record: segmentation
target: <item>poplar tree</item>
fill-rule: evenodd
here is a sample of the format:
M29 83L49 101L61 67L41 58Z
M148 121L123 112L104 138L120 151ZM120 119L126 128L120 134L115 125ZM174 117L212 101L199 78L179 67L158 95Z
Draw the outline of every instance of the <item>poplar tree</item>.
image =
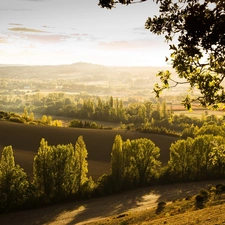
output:
M8 146L3 149L2 156L0 162L0 210L6 211L23 206L26 202L29 196L29 183L27 175L24 171L20 166L15 164L15 163L12 146Z
M71 174L73 171L73 166L72 168L73 162L73 155L74 149L72 144L67 144L69 145L62 145L52 146L52 149L51 154L52 154L51 158L52 164L51 162L52 180L53 192L53 196L58 199L64 198L64 197L68 196L71 192L72 187Z
M74 171L72 175L74 192L81 193L82 189L82 187L88 180L87 174L88 172L88 165L87 158L88 154L85 143L83 139L83 136L79 136L75 144L74 153Z
M45 195L46 198L50 198L53 189L52 168L52 162L51 158L52 156L51 152L52 150L51 146L49 146L47 141L43 138L42 137L40 144L37 155L34 157L33 170L33 182L38 192L38 195Z
M116 190L118 190L121 188L124 172L124 163L123 148L122 150L123 143L122 138L120 135L116 135L112 148L111 157L111 174L113 182L113 184Z

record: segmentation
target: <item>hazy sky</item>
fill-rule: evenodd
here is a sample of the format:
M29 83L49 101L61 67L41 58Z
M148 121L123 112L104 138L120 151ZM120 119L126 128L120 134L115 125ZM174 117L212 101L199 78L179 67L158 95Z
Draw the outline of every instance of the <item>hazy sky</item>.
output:
M164 57L169 55L168 51L168 47L164 41L163 37L156 36L145 30L144 26L148 16L152 16L157 13L157 5L151 0L141 3L133 4L129 6L118 5L115 9L111 10L103 9L98 6L98 0L0 0L0 64L68 64L78 62L87 62L106 65L161 66L166 65Z

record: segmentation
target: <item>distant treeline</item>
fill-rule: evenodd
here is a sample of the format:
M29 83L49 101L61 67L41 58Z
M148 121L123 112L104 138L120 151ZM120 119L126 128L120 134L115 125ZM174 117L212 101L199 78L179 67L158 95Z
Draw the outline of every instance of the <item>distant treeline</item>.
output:
M218 117L214 115L208 115L206 110L199 118L193 117L189 117L183 114L177 115L171 109L170 105L163 101L154 102L148 101L139 101L132 99L125 101L118 98L108 97L101 98L97 96L91 96L84 94L74 95L70 95L63 93L54 93L43 95L40 93L33 94L24 96L24 99L17 99L15 98L5 99L5 107L12 106L17 103L15 110L21 110L23 113L21 117L10 115L10 121L11 121L61 126L62 124L60 120L52 120L52 117L57 116L64 116L71 119L69 126L76 127L104 128L96 123L95 121L104 121L114 123L120 123L120 127L124 129L137 130L144 132L180 136L187 136L188 129L191 129L196 126L200 128L205 123L214 123L221 126L225 120L225 116ZM43 115L39 120L34 121L34 112Z
M12 122L28 124L33 124L33 125L37 124L41 125L58 126L62 126L62 121L60 120L53 120L51 116L49 116L43 115L41 119L35 119L34 114L32 111L29 115L27 110L25 107L24 111L25 112L21 115L14 113L10 112L0 111L0 119L2 120L6 120Z

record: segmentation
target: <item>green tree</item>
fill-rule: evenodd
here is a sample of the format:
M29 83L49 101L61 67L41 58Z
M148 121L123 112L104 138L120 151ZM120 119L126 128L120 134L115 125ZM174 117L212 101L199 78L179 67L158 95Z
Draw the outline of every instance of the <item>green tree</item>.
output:
M209 173L210 167L210 160L209 153L211 152L212 146L212 142L213 136L211 135L200 135L195 138L194 138L192 146L193 151L192 158L193 156L192 160L191 164L190 164L194 180L195 179L202 180L202 179L206 179Z
M46 123L47 125L51 125L52 123L52 117L51 116L47 116Z
M132 154L134 161L134 165L137 169L138 174L139 182L140 185L144 185L148 183L152 177L156 174L156 170L161 164L159 160L158 159L160 155L160 149L150 140L146 138L139 138L141 139L132 140L131 143L131 148Z
M36 187L38 196L44 195L46 199L52 198L51 197L52 191L54 187L52 185L53 180L52 177L52 164L51 166L52 161L51 158L52 156L51 152L52 150L51 146L49 146L47 141L43 138L42 137L40 144L37 154L34 158L33 169L33 182L35 187Z
M43 115L41 119L41 123L46 124L47 122L47 116L45 115Z
M34 113L32 112L30 112L29 120L32 121L34 121L35 117L34 118Z
M202 106L211 106L217 108L219 103L225 103L225 98L223 81L225 77L225 64L224 60L225 50L225 40L224 35L225 17L224 15L225 5L223 0L155 0L156 4L159 4L159 13L148 18L145 24L146 29L149 29L151 33L158 35L163 35L171 50L170 63L178 75L184 81L178 82L171 78L171 73L168 71L161 71L158 75L162 81L162 85L156 84L154 91L158 97L162 90L170 87L171 82L175 85L183 83L189 84L192 90L198 89L200 93L198 97L188 96L182 101L186 108L190 109L191 104L194 100L198 100ZM110 9L114 7L116 3L129 5L138 1L126 0L117 1L111 0L99 0L99 5ZM166 56L166 61L169 59ZM144 2L142 0L138 2Z
M72 144L65 145L49 146L46 140L44 139L41 140L37 155L35 156L34 161L33 171L34 175L33 183L36 188L38 197L43 197L44 201L48 202L54 200L58 200L63 199L71 195L76 194L80 195L85 191L90 191L90 187L93 186L93 180L87 178L88 166L87 159L87 150L82 136L80 136L76 142L75 149Z
M72 188L71 176L72 169L73 157L74 149L71 143L67 145L62 145L52 146L52 148L51 155L52 153L51 159L52 163L48 162L53 166L51 166L52 178L52 182L51 184L53 188L53 196L59 199L69 195L71 192L71 186Z
M219 178L224 177L225 171L225 142L223 137L221 136L217 136L213 138L212 142L212 146L213 146L209 154L210 161L212 165L212 168L211 168L213 175Z
M122 149L123 143L122 138L120 135L116 135L112 148L111 157L111 175L114 183L115 189L116 191L121 189L123 179L124 171L124 166L123 151L123 147Z
M172 179L178 181L186 181L190 179L191 173L191 168L190 168L192 164L193 151L192 147L193 139L191 138L187 138L187 140L179 140L174 143L171 144L170 151L170 159L168 163L169 169L170 170Z
M124 171L123 178L123 188L130 188L138 185L139 180L139 176L137 168L135 162L135 155L133 154L131 142L128 138L127 140L123 142L123 147L122 145L123 151Z
M196 130L195 135L195 136L207 134L213 134L215 136L219 135L223 136L224 134L224 129L220 126L214 124L212 125L205 124L205 125L200 128L201 129Z
M26 121L27 121L29 117L28 115L28 111L26 107L24 108L24 112L22 116Z
M15 165L15 161L14 159L12 146L8 146L4 148L2 152L2 156L0 162L0 210L8 211L9 210L21 207L25 204L29 197L29 193L30 187L27 175L24 171L19 165Z
M79 136L75 144L74 153L74 157L73 162L74 160L73 171L74 169L71 179L73 179L73 192L75 193L79 193L79 195L82 191L82 186L89 181L87 176L88 170L88 165L87 158L88 154L85 143L83 139L83 136Z

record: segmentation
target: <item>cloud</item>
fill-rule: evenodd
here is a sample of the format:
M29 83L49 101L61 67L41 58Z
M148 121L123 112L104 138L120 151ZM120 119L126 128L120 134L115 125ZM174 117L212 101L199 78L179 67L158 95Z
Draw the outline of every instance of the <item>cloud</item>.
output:
M73 34L70 35L73 36L88 36L88 34L83 33L85 34L75 33Z
M8 43L10 43L10 41L8 41L8 39L4 37L0 37L0 43L5 43L3 44Z
M22 26L22 24L16 23L9 23L9 25L18 26Z
M105 42L101 42L97 45L101 48L105 50L132 50L134 49L139 50L137 49L147 50L152 49L158 46L158 45L157 41L153 40L145 39L147 40L143 39L145 40L139 40L125 41L121 41Z
M29 32L36 33L34 32L43 33L48 33L45 31L39 30L30 28L22 27L14 27L12 28L8 28L8 30L18 32Z
M133 32L136 34L146 35L150 33L149 32L147 29L145 29L144 25L143 27L139 27L133 28Z
M33 42L38 42L43 44L56 43L63 41L64 41L69 37L66 35L58 35L54 34L46 35L47 34L43 35L35 35L29 34L25 36L26 40Z
M68 34L68 38L65 40L70 41L87 41L96 42L94 41L98 40L100 39L86 33L70 33L72 34Z
M115 50L122 49L130 48L131 46L131 44L129 42L125 41L115 41L111 42L100 42L98 45L100 48L107 49Z
M51 28L51 29L56 27L52 27L45 25L41 26L44 28Z

